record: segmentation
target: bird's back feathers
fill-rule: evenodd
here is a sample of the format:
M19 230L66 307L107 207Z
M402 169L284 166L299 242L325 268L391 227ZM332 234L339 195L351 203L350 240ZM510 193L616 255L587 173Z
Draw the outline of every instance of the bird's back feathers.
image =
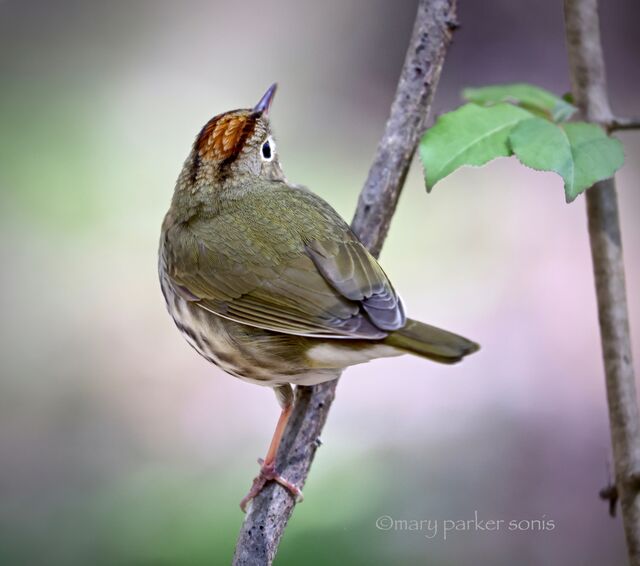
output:
M179 292L190 297L202 308L234 321L274 331L306 336L360 339L378 339L403 326L405 319L402 304L383 270L337 213L324 201L309 191L291 187L283 183L264 181L262 185L244 195L241 202L230 202L214 217L197 218L167 228L163 247L169 276Z

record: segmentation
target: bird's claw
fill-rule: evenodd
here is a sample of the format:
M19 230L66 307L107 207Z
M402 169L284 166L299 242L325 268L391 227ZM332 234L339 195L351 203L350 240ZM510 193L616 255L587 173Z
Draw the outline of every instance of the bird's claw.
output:
M259 474L254 480L248 494L241 501L240 506L243 512L246 512L247 505L260 493L268 481L275 481L286 489L294 498L297 504L303 501L303 493L297 486L287 480L277 473L274 463L265 464L263 459L259 457L258 462L261 466Z

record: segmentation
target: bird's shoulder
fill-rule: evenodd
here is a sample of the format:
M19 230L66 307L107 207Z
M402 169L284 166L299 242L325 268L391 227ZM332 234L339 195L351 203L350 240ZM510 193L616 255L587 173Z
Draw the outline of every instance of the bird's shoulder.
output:
M323 239L327 237L338 236L342 237L343 233L350 233L350 227L327 201L307 188L282 182L277 182L264 185L247 193L230 211L234 220L241 224L249 224L267 230L271 227L276 228L282 228L292 233L296 233L305 240L312 239Z
M307 189L282 183L270 183L248 192L240 198L225 203L217 214L209 216L196 216L176 229L174 236L193 245L196 240L214 252L233 254L248 252L258 253L262 258L281 260L285 257L304 253L306 245L311 241L336 242L356 240L348 225L324 199Z

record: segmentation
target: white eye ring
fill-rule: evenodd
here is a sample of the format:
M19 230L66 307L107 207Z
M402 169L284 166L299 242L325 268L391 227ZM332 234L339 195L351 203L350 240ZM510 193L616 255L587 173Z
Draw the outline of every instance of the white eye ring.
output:
M273 161L275 154L276 147L273 139L270 135L262 144L260 150L260 155L262 160L266 162Z

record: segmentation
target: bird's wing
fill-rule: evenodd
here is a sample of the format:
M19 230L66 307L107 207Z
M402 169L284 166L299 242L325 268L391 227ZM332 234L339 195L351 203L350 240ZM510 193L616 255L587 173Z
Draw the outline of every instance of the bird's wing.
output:
M349 230L348 237L341 241L331 240L309 242L306 247L307 253L322 276L339 295L359 304L377 328L388 331L396 330L404 326L406 319L402 303L378 262L355 236Z
M192 223L187 227L168 231L163 245L168 274L177 293L213 313L240 323L283 333L319 337L375 339L385 337L389 331L402 327L406 320L401 302L380 266L341 220L337 235L333 229L329 238L312 240L300 235L294 246L290 239L295 236L295 227L285 224L265 223L258 227L248 223L240 224L233 222L211 228L206 222ZM283 237L284 226L288 245L278 247L278 240ZM258 229L259 237L246 233L254 228Z

